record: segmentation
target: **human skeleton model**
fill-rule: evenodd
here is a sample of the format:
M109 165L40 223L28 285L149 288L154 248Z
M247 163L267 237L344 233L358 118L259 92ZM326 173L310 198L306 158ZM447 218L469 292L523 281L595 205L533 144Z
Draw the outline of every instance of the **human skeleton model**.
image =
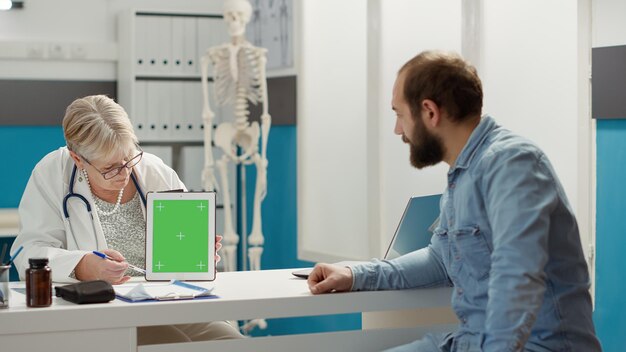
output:
M219 105L234 105L235 122L220 122L215 131L215 145L223 151L222 157L215 162L220 175L222 196L224 207L224 229L223 250L224 266L226 271L236 270L236 253L239 237L233 228L231 204L227 171L228 163L247 165L254 164L257 171L253 210L253 219L252 230L248 238L248 254L251 270L259 270L264 241L261 225L261 203L267 191L267 165L266 150L271 120L268 110L268 99L265 69L266 65L266 49L253 46L244 37L245 27L251 16L252 9L247 0L226 0L224 4L224 18L227 23L231 42L208 49L201 59L201 68L204 108L203 106L205 162L202 178L206 190L218 188L214 173L214 164L212 148L212 130L214 114L209 105L208 76L208 65L212 64L214 71L214 88L216 100ZM248 118L248 103L262 103L261 127L257 122L249 123ZM241 148L241 155L237 155L237 147ZM259 138L261 138L261 149L259 154Z

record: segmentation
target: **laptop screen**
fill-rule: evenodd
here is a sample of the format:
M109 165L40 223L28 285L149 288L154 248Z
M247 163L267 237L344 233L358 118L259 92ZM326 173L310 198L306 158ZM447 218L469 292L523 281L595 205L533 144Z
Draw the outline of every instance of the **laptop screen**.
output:
M429 244L434 228L437 224L440 210L439 203L441 194L415 197L410 198L390 244L385 255L385 259L393 259L403 255L425 247Z
M398 226L386 252L384 259L392 259L425 247L429 244L433 229L438 225L439 215L439 202L441 195L435 195L414 197L410 198L399 222ZM296 270L292 274L298 277L307 278L313 268L306 269ZM363 263L363 261L342 261L334 264L343 266Z

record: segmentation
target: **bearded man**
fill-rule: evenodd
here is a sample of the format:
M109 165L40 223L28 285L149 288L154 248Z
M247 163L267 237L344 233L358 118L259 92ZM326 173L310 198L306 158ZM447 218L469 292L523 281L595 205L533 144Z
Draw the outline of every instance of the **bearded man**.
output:
M499 126L491 116L482 116L482 85L474 67L456 54L430 51L421 53L406 63L399 71L393 90L392 109L397 113L395 131L410 148L410 162L418 169L444 162L449 165L446 189L440 202L440 221L427 247L392 260L378 260L347 267L318 264L307 280L313 294L336 291L402 289L444 286L454 287L451 303L460 323L457 330L444 334L428 334L415 342L391 349L397 351L601 351L593 326L589 273L584 257L575 216L557 176L547 157L535 144Z

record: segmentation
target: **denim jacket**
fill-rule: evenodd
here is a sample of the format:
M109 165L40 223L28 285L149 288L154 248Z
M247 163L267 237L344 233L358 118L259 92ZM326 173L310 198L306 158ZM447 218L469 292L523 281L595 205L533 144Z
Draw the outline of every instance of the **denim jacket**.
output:
M445 351L601 351L592 320L592 305L589 292L590 281L575 218L562 187L547 157L537 146L501 127L490 117L484 116L447 174L448 183L440 204L440 223L432 236L429 246L394 260L375 260L369 263L352 267L354 281L352 290L375 290L454 286L451 304L460 322L458 329L439 347Z

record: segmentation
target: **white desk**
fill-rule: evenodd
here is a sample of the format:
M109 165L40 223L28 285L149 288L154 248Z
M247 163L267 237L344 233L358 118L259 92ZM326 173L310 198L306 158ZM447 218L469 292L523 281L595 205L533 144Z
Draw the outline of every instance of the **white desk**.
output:
M47 308L26 308L24 296L12 291L10 309L0 311L0 346L3 351L87 351L91 352L132 351L154 352L161 351L299 351L374 351L416 339L427 331L447 331L451 328L449 324L426 327L363 330L328 333L263 337L238 340L197 342L171 345L136 346L136 327L141 326L204 322L216 320L241 320L255 318L271 318L366 312L409 310L421 308L448 307L451 293L450 289L430 289L403 291L355 292L313 296L309 292L306 281L292 276L288 270L218 273L215 293L222 298L217 299L168 302L129 303L116 300L105 304L77 305L55 298L52 306ZM16 288L24 283L11 283Z

